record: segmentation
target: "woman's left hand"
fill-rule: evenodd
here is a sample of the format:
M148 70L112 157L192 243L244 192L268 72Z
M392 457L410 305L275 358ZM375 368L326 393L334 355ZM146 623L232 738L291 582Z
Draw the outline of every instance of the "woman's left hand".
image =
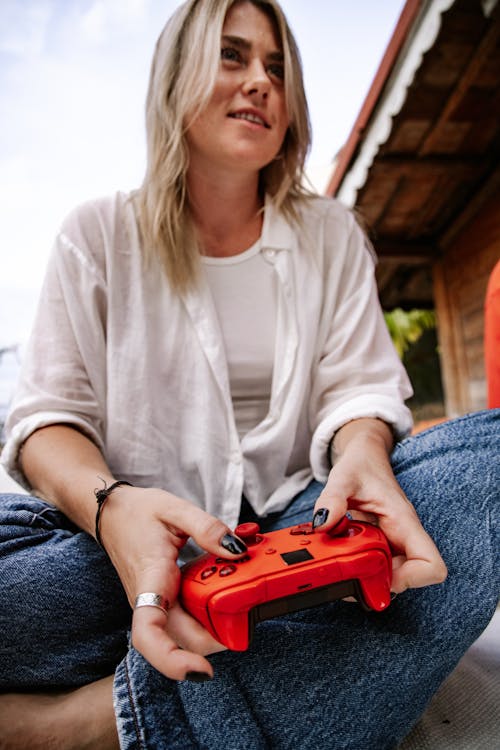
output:
M391 590L398 594L407 589L443 582L447 575L447 568L436 546L421 524L416 512L395 479L388 455L392 446L392 436L387 424L375 419L360 419L347 424L335 435L334 448L336 457L327 482L315 505L315 517L317 526L326 531L333 527L348 510L354 518L375 523L385 533L393 552L393 576Z

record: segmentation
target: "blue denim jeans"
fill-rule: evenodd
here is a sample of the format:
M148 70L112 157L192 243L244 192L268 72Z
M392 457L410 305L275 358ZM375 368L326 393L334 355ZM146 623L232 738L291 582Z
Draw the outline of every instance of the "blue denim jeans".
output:
M131 613L117 577L109 561L91 537L78 530L62 514L36 498L8 494L0 497L0 690L34 690L82 685L114 672L114 700L121 746L125 750L243 750L294 750L298 747L319 747L334 750L383 750L396 747L416 722L437 688L492 618L499 595L498 501L500 493L500 414L499 410L474 414L439 426L399 443L392 454L395 474L445 559L450 574L445 584L404 592L382 613L366 612L356 604L340 601L258 624L248 652L225 652L211 656L216 678L206 683L175 682L162 676L127 644ZM322 486L314 482L281 513L258 520L263 529L270 530L307 520ZM244 504L241 520L252 520L254 511Z

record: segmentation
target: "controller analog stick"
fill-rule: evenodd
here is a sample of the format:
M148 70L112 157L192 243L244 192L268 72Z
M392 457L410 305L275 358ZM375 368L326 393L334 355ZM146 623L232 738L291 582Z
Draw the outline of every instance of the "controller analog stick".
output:
M260 529L259 525L254 522L249 522L238 525L235 530L235 534L248 546L252 546L259 543L262 539L259 535Z
M343 535L347 533L349 529L349 518L345 515L333 528L329 530L328 534L334 537Z

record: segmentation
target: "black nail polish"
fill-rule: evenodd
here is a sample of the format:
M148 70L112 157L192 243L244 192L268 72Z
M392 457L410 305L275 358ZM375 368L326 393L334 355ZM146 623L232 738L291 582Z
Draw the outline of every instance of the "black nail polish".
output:
M313 529L323 525L327 520L329 514L329 510L325 508L319 508L315 513L313 517L312 525Z
M213 678L207 673L195 671L188 671L185 676L185 680L199 683L211 680Z
M241 540L231 534L226 533L220 541L221 546L225 548L228 551L234 554L242 554L246 552L248 548Z

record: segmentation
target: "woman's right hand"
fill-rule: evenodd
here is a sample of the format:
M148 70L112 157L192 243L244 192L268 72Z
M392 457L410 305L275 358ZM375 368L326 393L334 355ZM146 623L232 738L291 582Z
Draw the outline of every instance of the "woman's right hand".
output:
M139 593L153 592L165 598L170 604L168 615L153 607L141 607L133 613L132 642L148 661L167 677L182 680L191 672L211 677L214 671L205 656L225 648L177 604L180 575L177 560L179 552L189 536L193 537L200 547L227 559L237 559L246 549L238 539L240 554L234 554L220 543L230 531L224 524L187 501L159 489L144 489L121 485L113 489L102 509L100 520L100 529L102 542L119 575L132 608ZM110 486L115 479L98 447L79 430L64 424L53 424L36 430L25 440L21 457L22 468L28 480L39 496L48 499L78 526L90 534L94 532L96 506L93 491L100 479Z
M180 572L177 562L179 551L191 536L199 546L209 552L228 559L238 559L245 551L245 545L220 521L191 503L159 489L143 489L127 486L115 488L103 508L100 525L102 542L118 573L132 608L138 594L154 591L169 602L168 615L156 607L146 606L134 610L132 625L132 644L157 669L167 677L177 680L189 679L201 681L213 677L213 668L205 656L226 648L208 633L204 627L182 609L177 599L180 582ZM236 546L239 552L233 553L227 549Z

